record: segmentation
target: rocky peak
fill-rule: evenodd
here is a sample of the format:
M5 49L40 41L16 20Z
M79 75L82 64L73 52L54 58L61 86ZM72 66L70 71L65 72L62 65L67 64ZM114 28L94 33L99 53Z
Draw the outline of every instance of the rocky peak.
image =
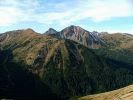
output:
M56 29L50 28L43 34L56 34L58 32L55 30Z
M66 28L72 31L81 30L82 30L82 28L78 26L77 26L72 25L68 27Z
M64 39L69 39L77 42L88 47L89 48L98 48L102 45L102 41L99 37L98 35L99 33L95 31L91 32L88 31L78 26L77 26L72 25L64 29L60 32L61 37L66 38Z
M78 26L70 25L72 26L70 26L66 28L61 31L61 35L62 35L66 38L71 38L72 37L78 36L82 35L80 36L85 35L83 34L88 32L82 28Z

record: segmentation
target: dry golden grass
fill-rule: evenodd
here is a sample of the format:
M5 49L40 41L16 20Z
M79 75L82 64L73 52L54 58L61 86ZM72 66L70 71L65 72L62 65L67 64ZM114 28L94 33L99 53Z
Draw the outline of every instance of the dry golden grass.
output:
M55 49L59 47L60 43L60 41L58 41L50 46L53 48L50 49L48 54L47 55L45 61L45 63L46 65L54 53Z
M78 99L79 100L133 100L133 85L129 85L129 86L116 90L108 92L98 94L85 96Z

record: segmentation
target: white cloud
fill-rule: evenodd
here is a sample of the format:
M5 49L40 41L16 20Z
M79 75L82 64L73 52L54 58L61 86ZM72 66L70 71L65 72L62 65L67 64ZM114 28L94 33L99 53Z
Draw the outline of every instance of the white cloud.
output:
M39 0L16 0L0 0L0 26L9 25L25 21L32 21L47 24L51 24L55 22L55 21L59 23L57 24L70 24L77 21L84 19L90 19L96 22L102 22L100 21L110 20L111 18L120 17L124 17L133 16L133 12L131 8L132 8L131 3L130 5L129 0L81 0L75 0L75 4L71 4L71 0L63 0L66 2L56 3L56 4L49 2L50 3L43 2L43 4L40 3Z
M0 26L5 26L17 23L24 21L32 21L33 17L34 16L36 15L35 10L38 5L39 7L37 0L33 0L36 2L32 2L32 0L29 0L25 1L25 0L22 2L19 1L21 0L9 0L11 1L7 0L0 0Z
M131 6L127 0L116 0L113 2L112 2L113 0L106 0L106 2L96 2L95 1L94 6L91 10L91 14L90 16L96 21L102 21L110 19L114 17L126 17L131 16L133 15L132 11Z

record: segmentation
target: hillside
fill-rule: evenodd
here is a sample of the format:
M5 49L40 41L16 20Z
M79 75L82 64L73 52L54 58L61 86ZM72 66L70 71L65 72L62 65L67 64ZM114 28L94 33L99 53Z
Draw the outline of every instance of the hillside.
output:
M110 47L112 49L125 49L132 50L133 52L133 44L132 46L133 42L133 35L124 33L116 33L112 34L105 34L99 37L101 37L105 42L106 40L106 42L109 48Z
M51 91L51 89L44 83L43 82L38 76L33 74L26 69L24 68L28 65L23 65L19 63L13 62L12 59L13 55L11 50L5 50L1 51L0 49L0 99L3 100L46 100L53 100L57 99L60 100L60 97L59 97Z
M133 85L129 85L129 86L116 90L115 90L108 92L98 94L85 96L78 99L79 100L132 100L133 98Z
M70 39L57 38L57 37L45 34L39 34L34 31L31 29L27 29L25 30L19 30L7 32L0 35L1 52L5 52L3 51L8 50L12 53L10 54L7 53L7 58L10 58L10 61L25 69L28 73L32 73L32 75L37 75L43 84L45 84L49 89L50 87L51 92L57 96L63 99L66 99L77 96L81 96L91 94L108 91L111 90L126 86L133 83L133 71L132 64L125 62L118 61L117 59L114 59L107 56L106 57L99 55L99 51L96 51L92 49L90 49ZM16 70L15 68L10 65L9 60L5 63L10 67L8 68L12 67L12 70ZM1 66L4 66L5 62L5 60L3 61L2 59ZM37 87L42 89L42 86ZM30 79L28 79L32 81L34 80ZM20 79L22 82L24 81ZM21 73L20 75L17 76L21 76ZM99 50L101 49L96 49ZM16 67L19 68L21 67Z
M103 41L105 41L107 46L105 47L103 47L97 50L95 50L97 54L103 57L107 57L108 58L117 60L121 62L125 62L133 65L133 35L121 33L116 33L112 34L104 34L101 36L99 37L103 39Z

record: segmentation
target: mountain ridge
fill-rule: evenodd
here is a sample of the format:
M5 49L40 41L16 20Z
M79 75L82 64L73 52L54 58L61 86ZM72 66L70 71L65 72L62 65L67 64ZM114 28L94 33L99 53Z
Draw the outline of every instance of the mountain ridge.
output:
M102 45L104 45L104 42L97 36L99 35L95 33L99 33L95 31L94 32L90 32L84 29L79 26L77 26L71 25L67 27L60 31L59 31L54 34L51 35L53 35L59 38L65 39L69 39L77 42L89 48L94 48L94 49L98 48ZM45 34L47 34L47 33L49 30L44 33ZM49 34L50 36L51 34L51 33Z
M11 61L21 65L24 69L33 74L37 75L43 83L44 82L51 90L51 91L59 97L66 99L71 98L69 97L79 96L96 93L103 92L119 88L133 83L132 64L128 64L133 61L132 60L132 52L128 55L127 56L127 51L122 55L124 53L122 53L116 49L122 43L123 45L123 35L117 35L120 37L117 39L114 34L112 39L109 34L108 37L104 38L105 40L107 38L109 47L105 47L97 49L92 49L85 46L73 40L69 39L65 39L56 37L57 36L40 34L30 30L26 30L24 31L19 31L9 32L10 35L0 42L1 43L2 51L5 50L9 50L13 53L6 56L7 57L12 57ZM132 38L126 37L124 35L124 41L128 41L127 43L132 40ZM8 62L6 63L9 65L9 69L10 67L10 63ZM117 41L119 40L120 41L119 45L118 45ZM3 33L0 37L1 38L2 38L4 34ZM127 62L122 59L126 58ZM6 61L2 61L2 63L0 64L2 64ZM110 44L112 43L112 40L114 44ZM111 50L112 47L114 51ZM13 70L15 70L14 68L13 66ZM73 27L72 30L73 32ZM111 53L113 52L114 54ZM126 78L127 80L124 79Z
M133 36L118 33L116 34L108 34L106 33L102 35L97 32L89 32L79 27L73 26L65 28L62 32L54 34L40 34L36 32L31 29L12 31L4 33L0 35L0 45L1 49L0 50L2 54L6 50L12 51L12 54L2 55L5 57L12 57L11 63L12 62L16 63L22 66L25 70L39 77L41 81L45 84L51 89L52 93L64 99L67 99L71 97L79 96L103 92L115 89L126 86L133 83L133 58L132 60L133 53L132 44L133 40ZM101 47L95 48L88 47L83 44L77 41L81 39L92 39L93 42L103 40L106 45L102 45ZM13 68L10 62L5 59L0 63L4 68L5 61L8 66ZM83 35L79 39L76 37ZM14 73L16 75L12 69L10 73ZM62 35L62 38L59 36ZM4 77L1 78L4 80ZM41 88L41 86L38 87ZM54 29L49 29L52 30Z

